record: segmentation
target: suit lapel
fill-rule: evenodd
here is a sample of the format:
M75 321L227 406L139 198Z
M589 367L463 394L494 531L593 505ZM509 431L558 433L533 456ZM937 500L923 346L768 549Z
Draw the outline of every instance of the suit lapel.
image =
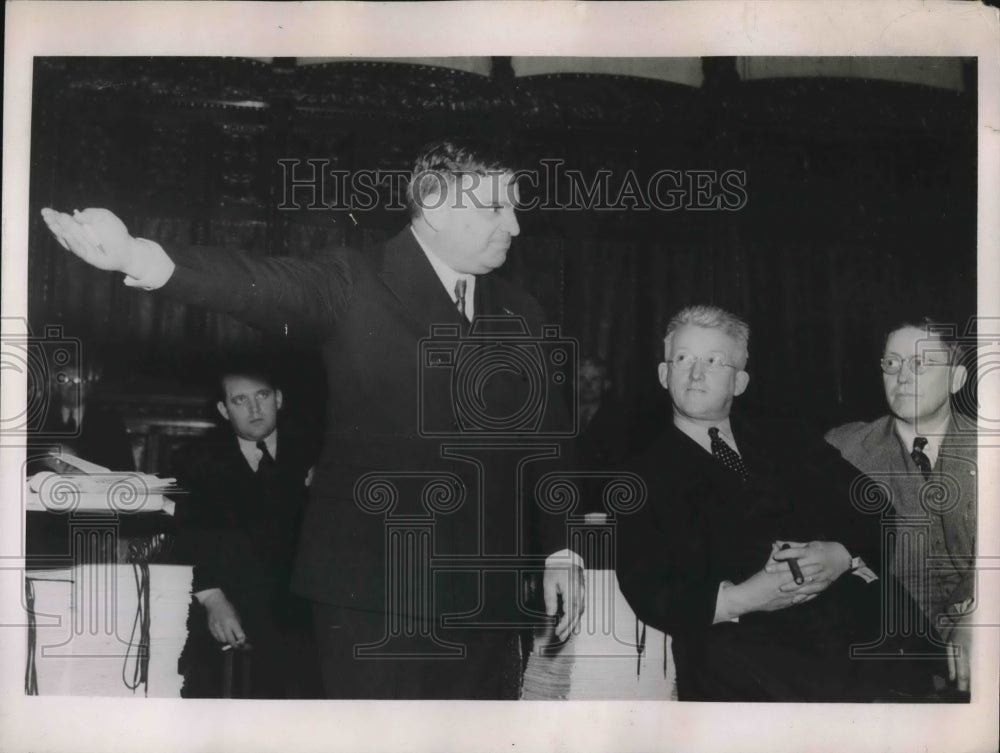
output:
M227 439L225 444L226 450L225 458L236 477L244 481L252 479L254 474L253 470L240 448L238 438L232 433Z
M385 244L378 268L379 277L406 310L419 335L424 338L430 333L432 325L460 325L467 320L458 313L454 303L409 228L409 226Z
M674 487L684 497L699 498L698 507L701 514L710 514L709 507L726 506L739 494L740 481L736 475L722 466L717 459L671 423L664 437L664 466L669 469L666 474L668 488ZM722 490L722 493L711 493L711 490Z
M749 474L749 480L743 484L733 481L734 496L738 496L743 514L747 516L761 517L790 510L795 501L788 498L785 489L794 485L794 480L801 477L802 469L801 460L789 444L792 440L769 431L762 431L759 424L745 421L739 415L730 417L732 432Z
M502 289L504 282L494 273L477 276L475 292L475 311L477 316L482 315L488 316L507 317L518 316L519 313L508 308L509 301L505 299Z
M867 435L862 443L863 452L871 470L915 470L915 466L911 469L906 461L905 450L895 431L892 416L887 416L880 420L879 424Z

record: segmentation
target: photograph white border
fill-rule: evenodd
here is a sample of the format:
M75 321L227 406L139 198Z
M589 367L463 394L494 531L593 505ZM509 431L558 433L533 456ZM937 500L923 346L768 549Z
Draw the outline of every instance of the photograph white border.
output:
M978 315L1000 317L1000 218L995 201L1000 194L1000 40L997 10L972 2L673 2L669 3L533 2L377 3L15 2L6 4L3 185L2 316L23 316L26 311L28 203L32 57L65 55L369 57L512 55L619 56L799 55L978 56L979 123ZM180 750L233 751L381 750L464 751L710 750L715 751L989 751L997 745L998 628L985 629L973 655L973 703L967 706L887 705L778 705L603 702L440 703L290 702L25 697L23 690L24 645L17 628L6 627L0 638L0 751ZM980 454L979 555L998 563L998 448ZM20 574L11 559L0 558L0 626L23 621ZM0 553L20 551L20 506L3 503L0 513ZM17 449L0 448L0 500L20 499L22 479L2 469L21 467ZM982 619L999 626L997 572L983 571L979 581ZM2 415L14 415L24 400L24 377L3 373ZM999 394L981 394L985 415L998 416Z

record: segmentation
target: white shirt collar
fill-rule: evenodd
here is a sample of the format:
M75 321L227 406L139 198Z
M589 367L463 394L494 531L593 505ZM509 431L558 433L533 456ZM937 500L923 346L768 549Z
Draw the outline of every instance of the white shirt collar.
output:
M679 430L694 441L706 451L711 453L711 439L708 433L710 427L694 421L687 417L675 413L673 418L674 424ZM728 417L713 425L719 429L720 437L735 451L739 453L732 431L729 418Z
M471 322L474 312L474 297L476 276L457 272L451 268L438 256L423 243L411 226L411 232L430 263L452 301L456 301L455 289L458 279L465 279L467 283L465 298L465 310L466 316Z
M927 444L923 451L930 461L932 468L936 463L941 443L951 423L951 417L950 412L945 420L936 424L931 424L927 422L921 422L919 426L922 433L918 435L913 424L896 418L894 420L895 431L908 455L913 450L913 442L916 436L921 436L927 439Z
M252 470L256 472L263 454L261 450L256 447L257 441L237 437L240 450L250 466ZM273 459L277 457L277 431L276 429L264 439L265 444Z

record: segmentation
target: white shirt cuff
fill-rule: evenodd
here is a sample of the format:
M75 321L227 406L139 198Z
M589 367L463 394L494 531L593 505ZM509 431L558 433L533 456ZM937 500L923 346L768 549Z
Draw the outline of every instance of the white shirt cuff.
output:
M550 555L546 559L546 568L553 567L563 567L567 565L575 565L584 568L584 562L582 556L576 552L567 548L559 551Z
M217 587L213 587L196 592L192 595L202 604L204 604L205 600L217 593L222 593L222 589Z
M728 622L739 623L739 616L731 616L731 612L728 608L723 606L724 599L723 594L724 590L735 585L730 581L722 581L717 592L716 613L713 624L717 624L721 622Z
M155 290L164 286L174 272L175 265L160 245L147 239L135 238L132 247L133 257L130 271L126 275L124 282L126 286L140 288L146 290Z

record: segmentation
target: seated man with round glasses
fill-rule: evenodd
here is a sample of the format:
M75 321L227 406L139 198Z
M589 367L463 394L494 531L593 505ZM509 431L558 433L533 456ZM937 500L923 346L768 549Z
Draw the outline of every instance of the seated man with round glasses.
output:
M668 324L658 376L673 405L672 420L659 440L629 465L647 484L647 502L634 512L617 516L617 574L621 590L639 619L672 636L679 699L697 701L861 702L922 700L932 693L933 647L905 636L883 636L882 603L892 578L880 572L881 521L856 505L855 470L817 436L777 423L771 415L758 420L734 410L736 399L747 391L750 329L746 322L716 306L683 308Z
M962 695L969 691L969 656L975 579L973 570L976 529L977 434L974 422L952 407L968 376L960 344L953 335L957 327L922 318L894 326L886 337L881 364L883 384L889 413L871 422L853 422L830 430L825 439L858 469L888 487L892 500L892 523L897 544L891 555L890 570L914 598L929 626L926 630L936 629L950 645L948 664L950 689Z

